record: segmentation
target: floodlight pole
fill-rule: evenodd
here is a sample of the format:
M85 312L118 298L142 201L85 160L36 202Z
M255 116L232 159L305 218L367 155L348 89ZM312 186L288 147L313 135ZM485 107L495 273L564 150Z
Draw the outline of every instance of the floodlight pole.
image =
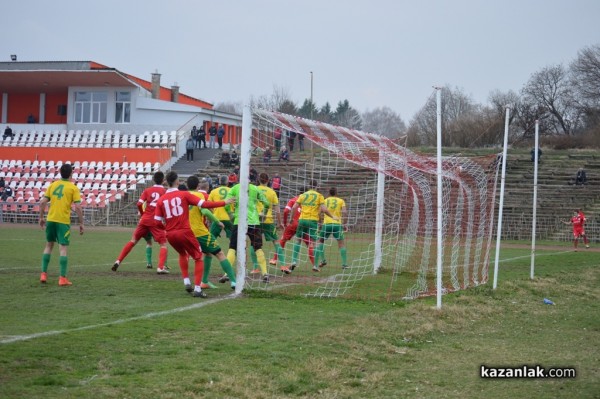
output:
M242 120L242 127L240 151L239 194L239 201L234 205L238 210L237 250L236 290L236 294L240 294L243 289L245 279L246 265L246 234L248 226L248 195L251 149L252 125L252 115L250 106L245 105L243 109Z
M495 256L495 260L493 284L493 289L497 289L498 267L500 251L500 242L502 230L503 207L504 199L505 181L507 157L508 133L509 123L510 107L506 105L505 129L503 147L501 179L501 185L499 205L499 211L497 231L497 238Z
M442 240L443 220L443 205L442 198L443 194L442 175L442 139L441 135L442 131L441 122L441 88L435 88L437 91L436 95L437 109L437 192L437 274L437 308L441 310L442 304L442 274L443 244Z
M536 231L537 198L538 180L538 169L539 127L539 122L537 119L535 122L535 135L534 158L534 167L533 200L532 232L531 259L531 264L530 279L534 279L535 257Z

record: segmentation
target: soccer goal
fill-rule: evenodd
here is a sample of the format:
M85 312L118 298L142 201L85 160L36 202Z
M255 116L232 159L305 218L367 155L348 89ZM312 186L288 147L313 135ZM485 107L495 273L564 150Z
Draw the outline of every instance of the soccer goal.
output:
M246 184L250 170L268 174L272 182L276 173L280 178L280 184L275 183L282 215L288 201L309 189L312 181L318 182L317 191L327 198L333 188L337 197L346 201L343 222L343 244L331 235L319 241L319 230L284 243L282 263L281 256L274 262L275 244L264 240L263 247L268 262L270 281L266 283L250 272L256 267L250 257L238 259L238 272L246 288L267 290L284 294L323 297L349 297L390 301L436 294L437 218L436 157L417 154L386 137L275 112L246 107L242 135L240 177L242 185ZM498 168L494 157L467 158L451 156L443 158L443 198L442 293L451 292L487 282L494 216L494 202ZM317 250L321 251L325 265L312 265ZM295 269L288 275L281 268L289 267L295 258ZM279 158L283 146L289 153L289 159ZM242 197L239 204L242 210L246 199ZM282 238L283 231L278 229L278 238ZM322 215L318 229L323 229Z

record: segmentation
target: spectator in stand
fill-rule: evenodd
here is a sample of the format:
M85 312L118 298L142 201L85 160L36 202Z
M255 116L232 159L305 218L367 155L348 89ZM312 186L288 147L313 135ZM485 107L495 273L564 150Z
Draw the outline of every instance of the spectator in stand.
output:
M222 149L224 134L225 136L225 130L223 126L221 125L218 129L217 134L217 138L219 149Z
M231 166L239 165L239 156L236 151L237 150L233 149L231 155L231 157L230 162Z
M287 131L288 141L289 152L293 152L295 138L296 136L296 132L294 131Z
M231 166L231 156L228 151L223 151L219 159L219 166L227 167Z
M193 139L196 149L198 146L198 132L196 127L195 124L192 128L191 133L191 138Z
M2 201L6 201L8 197L12 197L13 193L13 192L10 186L6 185L3 190L0 198L1 198Z
M206 148L206 132L204 126L201 126L198 131L198 148Z
M190 136L186 142L186 158L187 162L192 162L193 160L193 155L194 151L195 143L192 137Z
M36 123L36 118L32 115L34 114L29 114L29 116L27 118L27 122L28 124L32 124Z
M530 153L531 155L531 162L535 162L535 149L532 149ZM540 161L541 160L542 152L541 148L538 147L538 161Z
M4 179L4 177L0 177L0 188L4 189L3 188L5 187L6 183Z
M304 134L300 132L297 133L299 147L299 151L304 151Z
M284 146L282 147L281 148L281 152L280 150L278 161L289 161L289 153L286 147Z
M272 152L270 148L270 147L267 146L263 154L263 162L265 163L269 163L271 160L272 156Z
M211 148L211 149L215 148L216 144L215 142L217 134L217 129L213 124L209 129L209 148Z
M279 152L281 147L282 133L282 129L278 127L277 127L274 132L274 141L275 151L278 152Z
M579 168L578 172L577 172L575 181L576 185L586 185L587 183L587 178L585 170L583 168Z
M7 125L6 127L3 135L3 139L6 139L8 136L11 140L14 137L12 129Z

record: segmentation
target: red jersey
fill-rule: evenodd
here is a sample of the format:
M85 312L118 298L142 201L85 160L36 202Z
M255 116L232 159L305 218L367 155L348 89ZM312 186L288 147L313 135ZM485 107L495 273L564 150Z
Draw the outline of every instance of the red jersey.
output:
M584 213L582 211L578 211L578 216L581 220L581 225L584 226L586 219Z
M287 221L288 216L294 205L299 197L300 196L296 196L294 197L288 201L284 210L284 216L283 218L284 222ZM289 224L297 223L301 214L301 205L299 205L298 209L296 214L292 215L292 219Z
M194 195L187 191L181 191L175 188L171 188L161 197L157 200L154 218L160 221L165 221L167 231L184 229L191 230L189 222L189 206L199 206L203 208L213 208L225 206L225 201L207 201Z
M578 216L573 216L571 219L571 224L573 225L573 229L576 230L580 230L583 228L584 220L580 215L576 215Z
M143 191L137 203L137 206L142 216L141 219L146 222L152 222L154 219L156 204L158 200L161 196L165 194L166 190L162 185L153 185ZM144 203L146 204L145 209L144 208Z

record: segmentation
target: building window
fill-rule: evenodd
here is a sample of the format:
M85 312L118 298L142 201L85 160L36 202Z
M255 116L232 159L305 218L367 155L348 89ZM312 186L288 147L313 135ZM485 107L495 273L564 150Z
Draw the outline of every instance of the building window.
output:
M107 110L108 96L106 92L75 92L75 123L107 123Z
M117 92L116 94L115 123L130 123L131 109L131 92Z

